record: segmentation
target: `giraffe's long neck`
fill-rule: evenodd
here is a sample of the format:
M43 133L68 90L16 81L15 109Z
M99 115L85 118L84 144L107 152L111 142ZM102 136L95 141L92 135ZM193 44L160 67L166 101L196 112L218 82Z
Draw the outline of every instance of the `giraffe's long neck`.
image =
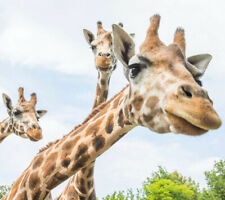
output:
M99 71L98 74L97 85L96 89L96 93L94 102L93 109L99 105L107 100L108 95L108 91L109 83L111 75L112 72L110 71Z
M25 134L24 128L15 122L16 121L11 120L13 119L9 117L7 118L0 123L0 143L8 136L13 133L21 137L25 138L29 137Z
M13 133L12 124L12 122L11 122L9 117L7 118L0 123L0 143L8 136Z
M88 199L95 200L96 198L94 183L94 166L95 162L93 160L93 163L92 163L75 174L70 180L68 184L62 193L59 197L58 200L64 200L73 198L74 200L78 200L82 199L84 200ZM95 108L102 103L105 102L108 96L108 92L109 84L112 72L100 71L98 71L98 76L96 92L95 100L94 102L93 109Z
M12 188L9 195L8 200L16 199L19 195L23 199L38 199L36 200L44 199L46 195L48 195L49 191L64 181L72 175L78 172L82 168L87 166L93 162L96 158L112 146L117 141L129 131L137 125L129 122L125 111L128 106L127 99L129 87L127 87L108 102L99 106L99 111L94 110L87 120L78 128L72 131L63 138L50 146L45 150L41 152L34 158L29 166L15 183Z

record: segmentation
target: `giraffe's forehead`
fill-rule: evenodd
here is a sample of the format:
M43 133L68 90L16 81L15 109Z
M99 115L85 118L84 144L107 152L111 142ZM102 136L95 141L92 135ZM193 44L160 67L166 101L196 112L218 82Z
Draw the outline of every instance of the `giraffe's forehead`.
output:
M15 109L20 109L24 111L24 112L28 111L26 112L34 112L35 110L34 104L30 103L32 102L24 101L26 102L18 103L15 107Z
M153 63L185 63L185 59L186 60L179 46L175 44L172 44L168 46L161 46L163 47L153 49L151 52L142 52L137 55L143 57L144 57Z
M143 52L136 55L132 57L129 61L129 65L144 63L150 68L151 77L155 75L157 76L161 74L161 73L165 74L167 78L173 77L173 79L181 79L185 81L191 82L195 82L193 75L190 72L187 68L187 64L186 59L183 54L179 47L173 44L168 46L164 46L160 48L156 51L150 52Z
M98 35L96 39L92 41L91 45L95 45L93 46L100 45L105 45L103 44L111 45L112 43L112 34L109 32L105 32L107 33L103 33L99 35Z

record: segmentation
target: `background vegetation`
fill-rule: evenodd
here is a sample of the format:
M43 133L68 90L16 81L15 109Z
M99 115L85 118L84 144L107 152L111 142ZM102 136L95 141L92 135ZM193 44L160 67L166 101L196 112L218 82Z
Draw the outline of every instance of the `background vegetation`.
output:
M186 178L176 171L170 173L163 167L159 166L157 171L152 173L152 175L146 179L141 188L134 191L131 188L127 191L122 191L116 192L103 198L103 200L225 200L225 160L221 160L214 163L214 168L210 171L206 171L205 176L207 184L207 188L200 190L199 185L195 181L190 178ZM0 199L10 190L11 186L0 186Z

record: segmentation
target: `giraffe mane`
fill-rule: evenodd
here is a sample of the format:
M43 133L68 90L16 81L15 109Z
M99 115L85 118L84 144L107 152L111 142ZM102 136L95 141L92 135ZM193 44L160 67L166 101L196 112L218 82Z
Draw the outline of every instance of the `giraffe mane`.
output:
M120 92L115 95L108 101L101 104L92 110L90 114L88 116L82 123L78 125L72 130L67 134L62 137L63 138L67 136L73 132L76 131L83 126L87 124L86 123L102 110L106 105L112 101L124 91L129 85L129 84L125 86ZM40 149L38 153L40 153L46 150L56 143L62 139L57 139L57 140L53 142L49 142L46 146Z

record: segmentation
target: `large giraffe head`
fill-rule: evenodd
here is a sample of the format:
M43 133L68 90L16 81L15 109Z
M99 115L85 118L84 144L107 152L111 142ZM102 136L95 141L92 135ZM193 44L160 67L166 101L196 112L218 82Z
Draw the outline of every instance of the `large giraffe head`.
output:
M12 102L9 96L5 94L3 94L3 100L8 112L9 116L9 129L17 135L22 137L24 138L28 138L33 141L37 141L41 139L42 139L42 131L40 126L39 125L38 120L48 111L44 110L36 110L35 106L37 102L37 98L35 93L31 94L31 97L29 101L25 100L23 92L23 88L19 88L18 93L19 91L19 98L18 103L14 106L13 107Z
M115 56L113 51L112 38L112 32L109 32L103 29L102 24L101 22L97 22L97 35L96 40L93 33L85 29L83 31L84 35L86 40L90 46L95 56L95 63L97 70L108 72L109 72L113 71L116 67L116 64L117 60Z
M131 120L137 124L147 127L156 132L161 133L172 132L190 135L200 135L212 129L218 129L221 125L221 121L213 107L212 102L208 95L207 91L201 87L199 78L204 74L205 70L211 59L210 54L204 54L191 57L186 59L185 54L185 43L184 30L180 28L176 30L173 43L167 46L161 42L158 36L158 31L160 20L160 15L154 15L150 21L150 26L147 32L146 38L140 47L140 52L135 55L135 46L131 37L119 26L113 24L114 46L114 50L118 58L122 63L125 69L125 74L130 84L130 89L128 97L128 106L125 110Z

